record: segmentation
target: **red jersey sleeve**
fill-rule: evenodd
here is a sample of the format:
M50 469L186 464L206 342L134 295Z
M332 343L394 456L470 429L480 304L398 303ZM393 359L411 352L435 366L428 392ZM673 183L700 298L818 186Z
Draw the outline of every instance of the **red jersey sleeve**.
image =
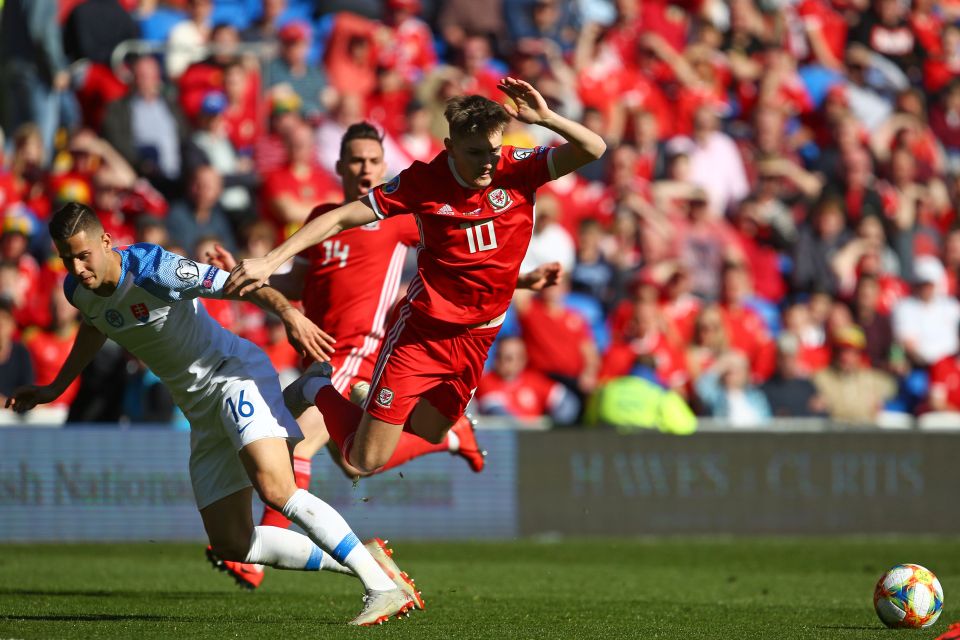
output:
M556 179L557 175L553 162L554 148L541 146L532 149L516 147L504 146L502 151L499 171L502 177L502 184L511 188L527 190L532 192L549 181Z
M427 164L417 161L388 182L373 189L367 196L377 217L381 219L402 214L419 214L432 212L431 202L425 202L424 196L434 190L435 186L430 178L431 172Z

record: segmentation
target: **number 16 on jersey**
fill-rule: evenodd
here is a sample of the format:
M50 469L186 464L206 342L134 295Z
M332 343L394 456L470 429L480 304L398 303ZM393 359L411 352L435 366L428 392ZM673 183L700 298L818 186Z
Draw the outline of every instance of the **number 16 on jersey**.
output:
M488 251L497 248L497 241L494 229L493 219L485 221L467 222L459 224L460 228L466 230L469 250L471 254L481 251Z

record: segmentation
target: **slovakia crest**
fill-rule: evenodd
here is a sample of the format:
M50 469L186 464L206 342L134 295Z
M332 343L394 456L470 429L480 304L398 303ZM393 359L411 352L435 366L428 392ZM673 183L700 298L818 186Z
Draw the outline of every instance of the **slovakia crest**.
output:
M394 398L394 393L390 388L382 387L378 392L376 399L377 404L385 408L390 407Z
M504 210L511 206L513 202L508 193L503 188L497 188L487 194L487 199L496 213Z
M141 303L137 303L130 306L130 310L135 318L141 323L146 322L149 318L149 309L145 304Z

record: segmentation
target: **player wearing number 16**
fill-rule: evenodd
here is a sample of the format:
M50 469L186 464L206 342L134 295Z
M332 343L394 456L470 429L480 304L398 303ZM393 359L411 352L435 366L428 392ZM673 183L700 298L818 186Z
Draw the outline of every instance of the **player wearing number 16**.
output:
M393 314L377 361L362 418L330 385L329 379L307 374L296 383L305 403L319 407L331 436L349 463L367 473L389 464L402 438L419 437L438 442L462 414L476 387L487 356L517 286L520 266L532 234L536 188L601 157L606 145L596 133L551 111L541 95L527 82L505 77L498 86L513 102L504 106L480 96L457 97L449 102L445 114L451 129L443 151L429 163L416 162L389 182L372 190L366 197L318 216L263 258L245 260L234 269L226 285L227 293L247 294L257 290L282 263L310 246L322 243L341 231L399 215L413 215L419 229L418 273L408 288L407 298ZM520 149L502 145L503 131L511 116L525 123L545 127L568 141L555 148ZM416 434L404 431L403 425L416 405L418 420L410 423Z
M365 585L364 607L353 624L374 624L414 607L410 583L389 577L335 509L296 485L289 455L303 434L284 403L276 373L266 355L253 344L227 331L207 314L196 298L223 298L227 274L214 266L198 263L148 243L114 250L111 238L89 206L69 202L50 219L50 235L69 274L64 283L65 296L85 318L67 360L52 384L19 388L6 403L20 413L57 398L91 360L109 337L143 361L164 383L191 424L190 475L198 508L214 552L222 559L300 570L329 570L356 575ZM292 343L317 360L329 360L332 340L273 289L265 286L250 296L254 302L281 315ZM307 536L280 527L252 525L251 486L255 487L263 500L303 529Z

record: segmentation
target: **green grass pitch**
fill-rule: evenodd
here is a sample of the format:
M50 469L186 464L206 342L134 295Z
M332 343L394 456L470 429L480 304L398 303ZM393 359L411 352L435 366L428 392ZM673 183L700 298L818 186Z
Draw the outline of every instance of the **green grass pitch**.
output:
M436 639L494 638L787 639L933 638L960 617L960 547L957 540L919 538L713 539L676 538L643 540L566 540L558 542L454 543L393 543L397 563L417 579L427 601L427 610L374 629L354 629L343 625L360 607L361 585L350 577L328 574L270 571L258 592L241 592L225 575L208 568L201 544L0 545L0 639L71 638L177 638L326 639L362 637ZM872 589L882 571L899 562L917 562L933 570L944 584L945 612L932 629L894 631L883 628L872 610Z

